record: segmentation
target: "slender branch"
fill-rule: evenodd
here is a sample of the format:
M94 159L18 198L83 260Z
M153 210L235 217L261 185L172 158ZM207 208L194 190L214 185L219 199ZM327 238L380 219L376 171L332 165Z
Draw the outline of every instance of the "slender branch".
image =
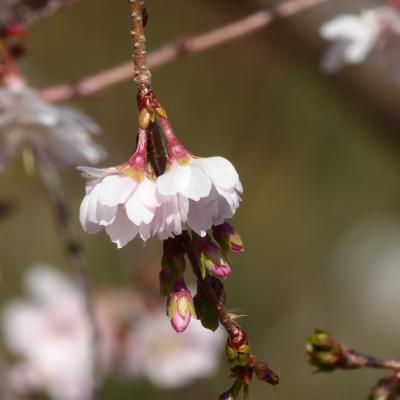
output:
M150 91L151 83L151 74L148 65L147 66L146 51L144 29L145 17L144 19L145 6L143 0L129 0L129 4L131 27L131 33L133 44L133 46L134 79L138 86L138 92L143 94Z
M226 311L224 303L223 297L218 296L215 290L208 279L203 279L199 263L198 257L193 247L189 233L186 230L180 237L182 243L185 249L189 259L192 265L193 271L202 290L207 299L213 306L218 316L220 323L226 330L229 336L228 344L236 351L240 351L249 345L247 334L232 316ZM248 384L251 379L253 372L256 374L257 378L273 385L279 384L279 377L274 371L269 368L267 364L258 360L253 354L249 353L246 359L246 364L232 369L232 373L238 377L244 384Z
M307 342L306 349L307 358L310 364L317 367L320 372L331 372L338 369L344 370L348 370L366 368L389 370L393 372L390 376L382 379L373 387L370 393L369 400L394 400L400 396L400 361L394 360L384 360L371 356L360 353L342 344L334 339L328 332L321 330L315 330L314 334L309 337Z
M378 358L360 353L342 344L333 338L328 332L320 330L316 330L312 336L308 340L306 347L307 358L310 364L315 366L321 371L332 371L338 369L343 369L343 370L364 368L383 369L395 371L400 371L400 361L392 360L382 360Z
M83 247L76 235L70 216L70 212L62 186L58 175L54 168L49 165L42 164L38 166L38 170L42 183L45 188L58 226L59 232L69 258L77 273L83 296L85 302L86 312L92 327L92 341L94 352L94 372L99 379L98 367L99 365L99 357L98 352L100 336L94 309L90 283L86 258ZM90 400L99 400L100 398L98 381L94 392Z
M210 31L186 38L181 38L150 53L147 58L149 68L154 69L166 64L171 63L182 57L202 52L221 45L241 38L257 31L267 26L277 18L289 17L325 2L329 0L290 0L283 3L272 10L262 10L234 22ZM126 63L100 72L82 79L74 83L67 83L44 89L41 91L41 95L45 100L53 102L63 101L75 97L82 97L93 96L115 85L130 79L134 71L131 63Z

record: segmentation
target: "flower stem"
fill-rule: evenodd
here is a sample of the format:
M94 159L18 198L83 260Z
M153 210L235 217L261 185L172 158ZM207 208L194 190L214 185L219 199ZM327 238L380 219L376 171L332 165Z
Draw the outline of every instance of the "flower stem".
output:
M147 64L145 43L146 41L144 33L144 16L145 6L143 0L129 0L129 4L131 28L131 33L133 44L133 61L135 69L134 75L134 79L138 87L138 91L139 95L143 95L147 93L151 90L151 74Z
M38 172L44 187L47 193L50 204L53 210L55 220L57 224L61 240L63 241L66 251L71 263L75 268L79 281L80 286L85 303L86 313L92 328L92 344L94 351L94 372L97 379L100 375L98 370L99 362L98 350L100 337L94 309L86 257L82 244L76 236L70 216L70 212L62 185L56 170L51 166L42 163L38 165ZM98 381L90 400L100 400L99 384Z
M219 297L208 279L203 279L197 254L193 247L192 241L188 232L184 231L180 238L182 244L185 249L192 266L195 275L207 299L213 306L217 314L220 323L228 333L229 337L228 342L230 346L239 351L243 347L248 345L248 338L246 333L243 329L227 311L225 307L223 299ZM267 364L258 360L253 354L248 353L247 364L242 366L233 368L232 373L241 380L243 384L248 384L254 372L258 379L273 385L279 384L279 376L269 368Z

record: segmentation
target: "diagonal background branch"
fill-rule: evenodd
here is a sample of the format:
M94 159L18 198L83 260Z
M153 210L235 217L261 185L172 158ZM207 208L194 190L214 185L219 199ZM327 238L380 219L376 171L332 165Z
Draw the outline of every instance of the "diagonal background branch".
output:
M148 54L148 64L151 70L166 64L170 63L182 57L202 52L248 35L268 26L277 18L289 17L323 3L328 0L289 0L271 10L262 10L234 22L210 31L186 38L179 39ZM68 83L54 86L42 90L41 95L43 99L52 102L64 101L74 97L82 97L93 96L104 90L129 79L133 76L134 70L132 65L129 61L128 63L120 65L84 78L74 83Z

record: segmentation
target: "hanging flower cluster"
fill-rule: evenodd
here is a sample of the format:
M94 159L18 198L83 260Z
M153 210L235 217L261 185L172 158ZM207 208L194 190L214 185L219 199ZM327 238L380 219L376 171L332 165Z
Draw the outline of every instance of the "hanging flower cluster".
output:
M78 168L88 181L85 196L80 207L80 222L87 233L98 233L103 227L117 247L123 247L138 235L144 242L154 235L165 242L160 276L161 292L167 299L167 314L175 331L179 333L186 331L192 317L201 319L204 325L215 330L219 320L205 321L209 304L199 290L194 299L184 280L187 251L180 241L180 236L186 233L191 241L191 247L196 254L202 279L208 276L221 279L227 278L232 273L226 253L243 251L242 241L233 227L225 222L234 215L239 205L242 188L237 171L229 161L221 157L199 158L187 151L175 135L164 111L151 91L140 100L139 129L137 148L130 160L119 166L103 169L84 167ZM158 159L159 152L165 154L163 166Z
M336 17L322 25L320 31L321 36L325 39L334 43L328 50L323 59L322 64L323 69L328 72L335 72L342 68L345 64L358 64L363 63L374 50L388 50L393 39L397 40L400 36L400 3L396 0L389 0L386 5L370 9L364 10L358 15L347 14Z
M238 174L233 165L226 159L222 157L198 158L188 152L176 137L164 112L160 107L151 113L147 110L142 111L137 149L129 161L119 166L103 169L79 167L83 176L89 180L86 189L86 194L81 205L80 220L85 231L89 233L97 233L104 227L111 240L120 248L139 235L144 242L154 235L163 240L180 235L185 230L191 230L204 238L208 230L232 217L239 206L242 189ZM149 151L149 129L150 119L155 119L162 130L167 156L166 170L158 177L155 172L151 161L154 155Z

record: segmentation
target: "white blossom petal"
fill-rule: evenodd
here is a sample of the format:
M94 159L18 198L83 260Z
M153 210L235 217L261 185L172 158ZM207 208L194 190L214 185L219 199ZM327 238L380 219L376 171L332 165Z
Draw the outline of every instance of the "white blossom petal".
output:
M135 238L138 232L139 228L130 221L123 207L119 206L116 218L112 224L105 227L105 229L111 240L113 242L117 244L118 248L124 247L127 243Z
M100 185L100 190L98 200L100 203L106 206L110 206L110 207L125 203L126 201L136 188L138 184L135 180L128 176L118 174L105 176Z

